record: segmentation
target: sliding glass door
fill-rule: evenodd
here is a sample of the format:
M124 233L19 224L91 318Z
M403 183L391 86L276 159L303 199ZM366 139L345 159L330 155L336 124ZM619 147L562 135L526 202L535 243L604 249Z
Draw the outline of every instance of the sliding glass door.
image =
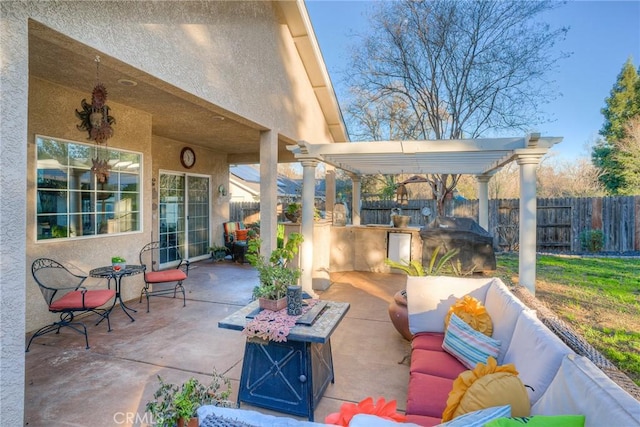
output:
M210 192L209 177L187 175L187 238L189 259L200 259L209 257L210 237Z
M209 256L210 227L209 229L210 217L209 205L210 197L210 189L209 177L161 172L160 176L159 199L159 222L160 260L161 268L175 265L179 260L181 254L184 259L194 260L203 259Z

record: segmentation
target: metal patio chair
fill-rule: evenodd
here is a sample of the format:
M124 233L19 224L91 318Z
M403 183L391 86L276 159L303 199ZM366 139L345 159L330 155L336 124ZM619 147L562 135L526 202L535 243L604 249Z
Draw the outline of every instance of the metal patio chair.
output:
M145 284L141 291L140 300L145 296L147 303L147 312L149 312L149 297L155 296L167 295L173 293L174 299L179 291L183 294L183 306L186 306L186 293L182 282L188 277L189 261L182 259L180 254L177 248L167 248L161 247L160 242L156 241L147 244L142 248L139 254L140 264L145 266L144 278ZM178 265L174 268L159 270L162 250L167 252L167 259L175 259L179 260ZM167 286L167 284L172 284L172 286Z
M82 314L90 312L96 314L100 317L96 325L106 318L108 326L108 331L111 331L109 316L114 304L107 308L99 309L115 296L115 289L87 289L81 285L88 276L75 273L57 261L47 258L38 258L32 264L32 274L41 291L50 312L59 314L61 319L41 328L33 334L25 350L28 352L31 344L35 338L54 331L58 334L62 327L68 327L85 336L86 349L89 349L88 335L85 323L75 320L76 314Z

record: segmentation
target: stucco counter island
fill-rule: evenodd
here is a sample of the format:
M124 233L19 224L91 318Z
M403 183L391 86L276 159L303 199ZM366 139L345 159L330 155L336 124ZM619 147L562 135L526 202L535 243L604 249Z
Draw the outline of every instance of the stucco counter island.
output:
M331 226L331 257L330 268L331 272L350 271L365 271L383 273L388 273L392 271L385 263L386 258L405 259L409 256L411 260L422 260L422 240L420 236L420 226L412 226L397 228L382 224L373 224L357 226Z

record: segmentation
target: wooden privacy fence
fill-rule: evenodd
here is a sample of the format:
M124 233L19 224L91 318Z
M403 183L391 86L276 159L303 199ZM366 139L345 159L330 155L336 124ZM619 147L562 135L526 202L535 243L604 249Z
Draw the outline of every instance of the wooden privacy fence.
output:
M624 197L578 198L537 198L537 250L542 251L579 252L583 251L580 238L581 233L591 230L601 230L604 238L602 252L628 252L640 250L640 196ZM519 230L519 199L495 199L489 201L489 232L494 238L494 246L502 250L517 250ZM394 201L373 201L363 203L361 211L361 224L390 224L391 209L397 206ZM450 199L445 202L445 216L471 217L478 222L478 200ZM428 207L432 213L436 212L435 200L411 200L407 206L402 206L402 214L411 216L411 225L425 225L425 219L421 213L422 207Z
M537 251L574 252L583 252L580 237L582 233L591 230L601 230L604 236L602 251L619 253L640 251L640 196L623 197L575 198L537 198ZM503 250L517 250L519 230L519 199L495 199L489 201L489 233L494 237L494 247ZM361 224L390 224L391 209L398 206L394 201L363 201L361 211ZM436 211L435 200L410 200L406 206L402 206L402 214L411 216L410 225L423 226L432 219ZM445 216L471 217L478 222L478 200L450 199L445 202ZM231 203L230 219L238 221L244 220L259 213L259 203ZM428 207L433 215L427 219L421 214L423 207Z

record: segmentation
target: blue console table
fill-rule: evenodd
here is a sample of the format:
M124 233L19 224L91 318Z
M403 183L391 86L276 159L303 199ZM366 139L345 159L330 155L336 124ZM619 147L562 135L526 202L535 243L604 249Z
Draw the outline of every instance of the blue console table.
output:
M330 382L334 382L334 373L330 339L331 335L349 309L349 303L326 301L320 301L325 306L310 324L301 323L292 328L286 342L277 342L251 338L246 340L238 398L238 403L243 402L256 406L274 410L297 416L304 416L313 421L316 406ZM259 309L255 301L218 322L218 327L235 330L243 330L246 323Z

